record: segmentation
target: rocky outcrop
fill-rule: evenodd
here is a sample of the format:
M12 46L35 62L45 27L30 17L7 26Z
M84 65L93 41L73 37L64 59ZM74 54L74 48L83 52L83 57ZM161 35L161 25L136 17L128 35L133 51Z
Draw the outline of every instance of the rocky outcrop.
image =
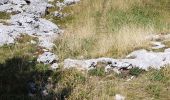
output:
M62 10L64 7L75 4L81 0L65 0L62 2L57 1L56 6L60 8L59 10Z
M48 5L48 0L1 0L0 3L0 12L4 12L9 13L11 14L11 18L6 22L7 24L0 23L0 46L2 46L5 44L14 44L16 39L20 38L21 34L26 34L30 36L38 38L38 46L43 50L42 54L39 55L37 61L46 64L51 64L51 68L54 69L58 67L58 65L56 62L57 58L58 59L56 55L50 52L55 44L53 43L59 35L60 34L64 32L55 24L43 18L42 17L46 14L49 7L53 7L53 5L49 4Z
M134 51L128 55L123 59L119 59L107 58L103 57L103 58L92 59L84 60L86 59L81 60L69 59L65 59L64 64L64 68L70 68L74 67L81 70L88 70L99 67L98 66L98 63L103 63L105 68L106 73L107 72L110 70L112 70L117 73L120 73L121 70L128 70L132 68L137 67L139 68L147 71L149 68L160 69L161 67L165 67L165 66L170 64L170 48L165 49L166 45L162 43L162 42L166 41L170 39L170 34L166 34L164 35L151 35L146 38L146 39L151 41L151 45L150 49L151 49L150 51L143 49ZM155 52L153 51L157 49L157 50L162 49L164 49L164 52Z
M116 72L117 74L122 69L130 69L134 67L137 67L141 69L148 70L149 68L160 69L160 68L165 66L169 64L170 64L170 54L169 49L167 49L163 52L157 52L149 51L142 49L143 50L138 50L131 53L124 59L121 59L105 58L92 59L86 60L80 60L66 59L64 62L64 67L67 68L75 67L79 69L83 69L90 70L88 69L96 68L98 63L103 63L107 66L105 66L105 71L112 70Z
M51 50L54 45L52 42L57 38L58 34L62 33L62 32L58 27L58 26L49 21L45 19L41 18L41 16L45 15L46 11L47 8L48 10L48 2L44 0L11 0L5 1L5 0L0 4L2 4L0 7L0 11L11 13L15 13L16 14L12 15L10 20L9 21L9 25L2 25L1 23L0 27L1 29L0 34L4 34L2 35L0 35L0 38L4 38L0 40L0 45L12 43L14 43L14 40L22 33L27 34L31 36L37 37L39 40L39 46L44 47L50 50Z

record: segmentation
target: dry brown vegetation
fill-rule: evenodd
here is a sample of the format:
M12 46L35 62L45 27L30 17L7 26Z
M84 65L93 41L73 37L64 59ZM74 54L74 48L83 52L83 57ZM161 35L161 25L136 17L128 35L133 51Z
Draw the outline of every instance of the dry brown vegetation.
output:
M121 57L134 50L134 49L145 48L149 45L149 41L145 39L149 34L157 34L163 32L169 32L170 27L169 18L170 13L168 4L170 3L166 0L163 1L159 0L118 0L120 1L114 0L82 0L80 3L70 8L66 8L64 12L69 12L72 14L72 18L70 19L69 23L66 23L66 29L65 33L61 39L56 42L57 46L57 50L56 50L60 57L62 59L70 57L75 58L88 58L105 56L112 57Z

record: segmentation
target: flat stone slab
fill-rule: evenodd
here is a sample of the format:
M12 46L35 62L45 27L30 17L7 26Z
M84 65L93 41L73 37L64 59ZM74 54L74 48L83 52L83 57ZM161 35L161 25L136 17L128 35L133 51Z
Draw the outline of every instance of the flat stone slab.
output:
M46 64L50 64L56 61L57 59L58 61L58 57L53 53L49 52L44 52L43 54L39 55L38 59L37 60L38 62ZM55 67L57 65L52 65Z
M160 69L160 68L165 66L169 64L170 64L170 50L169 49L165 49L165 51L163 52L155 52L144 50L145 49L135 51L129 54L125 59L121 59L105 58L92 59L84 60L83 60L65 59L64 64L64 68L70 68L74 67L79 69L88 70L94 68L95 68L98 63L102 63L106 64L105 68L106 72L108 68L114 68L118 69L118 70L123 68L130 69L134 67L137 67L141 69L148 70L149 68Z

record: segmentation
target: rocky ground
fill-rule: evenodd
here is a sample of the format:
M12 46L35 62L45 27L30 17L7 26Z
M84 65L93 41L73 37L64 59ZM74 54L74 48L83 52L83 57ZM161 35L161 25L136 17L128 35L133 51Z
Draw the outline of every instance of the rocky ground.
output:
M44 16L47 14L48 14L48 9L52 7L54 7L54 5L47 3L50 1L44 0L4 0L0 2L0 11L3 12L10 13L12 14L10 19L7 21L4 22L7 24L8 22L8 25L6 25L3 23L1 23L0 29L0 45L2 46L5 44L14 44L16 41L18 37L19 39L21 35L28 35L32 37L34 37L38 39L38 41L35 41L35 45L36 43L42 50L39 57L38 57L37 61L45 64L49 64L53 65L51 67L55 69L57 67L58 67L57 63L55 63L57 60L57 56L50 52L54 46L53 41L61 34L63 34L63 32L58 26L51 22L46 19L42 18ZM62 3L58 2L56 5L60 7L60 9L63 9L64 6L67 6L75 3L79 1L69 0L64 0ZM56 12L55 11L54 16L63 16Z
M45 64L50 66L50 69L54 70L63 64L64 69L72 68L76 68L79 70L89 70L98 68L102 64L104 67L106 73L112 71L116 72L118 74L123 73L126 69L126 71L134 68L137 68L148 71L151 68L156 69L160 69L170 64L170 48L164 43L170 39L170 35L168 34L150 35L146 36L146 40L152 41L150 47L146 50L145 48L133 51L124 58L122 59L117 59L105 57L92 59L80 59L82 60L72 59L68 58L63 61L59 62L58 54L53 54L53 49L56 45L54 43L56 39L60 38L61 35L64 35L64 29L60 29L59 25L57 25L50 21L50 19L46 19L43 17L51 13L58 18L62 18L70 14L62 13L63 9L79 2L79 0L65 0L62 2L58 1L55 5L53 4L54 0L0 0L0 12L4 12L10 14L10 18L6 20L1 21L0 26L0 46L16 44L18 39L22 37L22 35L27 35L37 39L29 41L32 44L36 44L38 55L35 55L37 59L37 62ZM115 95L116 100L124 100L125 98L119 94ZM35 86L34 82L27 82L31 88L30 90L33 91ZM56 7L60 8L52 12L48 12L50 8L54 8ZM47 95L49 93L45 89L42 91L43 95ZM32 95L30 91L30 96Z

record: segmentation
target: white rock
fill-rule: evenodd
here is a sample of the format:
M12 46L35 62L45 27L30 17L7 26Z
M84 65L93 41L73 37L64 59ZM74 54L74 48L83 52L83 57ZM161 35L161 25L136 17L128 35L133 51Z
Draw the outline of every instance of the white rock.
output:
M31 36L36 36L39 40L39 45L46 48L51 50L54 45L52 42L57 38L59 33L61 32L57 25L47 20L40 18L38 18L38 16L32 14L22 13L23 14L19 14L12 16L10 20L11 26L0 25L1 31L1 33L7 35L11 35L9 36L10 38L12 34L14 36L11 38L15 39L18 35L19 33L23 33L27 34ZM5 41L4 44L6 44ZM2 45L2 42L1 43Z
M165 45L160 42L151 42L153 46L152 49L160 49L165 47Z
M2 30L0 28L0 47L1 46L5 44L10 44L14 43L14 39L8 35L3 33L2 31L1 33Z
M55 7L55 6L51 4L47 4L48 9L49 8L51 8Z
M54 16L61 18L63 17L63 16L62 12L55 11L54 14Z
M51 66L52 69L56 69L59 68L57 63L53 63Z
M115 96L115 100L125 100L125 97L119 94L116 94Z
M62 2L57 1L56 6L59 7L59 11L60 11L65 7L70 5L75 4L81 0L65 0Z
M35 1L29 5L24 6L23 9L23 11L24 9L26 13L29 13L42 16L43 15L45 15L48 4L47 2L42 2L41 0L37 2L35 2Z
M40 54L37 60L39 62L41 62L45 64L49 64L53 62L54 61L58 60L58 58L54 53L48 52L44 52L41 56Z
M94 66L99 62L100 62L110 65L108 66L107 66L105 70L109 69L110 68L117 68L118 70L122 68L126 68L129 69L133 67L137 67L142 69L147 70L151 67L151 68L158 69L167 65L170 64L170 52L168 50L170 49L167 49L163 52L156 52L148 51L141 49L143 50L138 50L131 53L126 57L131 57L133 58L120 59L104 58L92 59L84 60L80 60L66 59L64 62L64 68L76 67L77 68L82 69L86 69L88 70ZM111 64L108 64L109 63Z
M47 96L49 94L47 90L42 90L41 93L43 96Z
M12 4L19 5L26 4L25 0L9 0L8 2Z
M48 0L48 2L54 2L54 0Z
M93 68L96 64L96 60L91 59L89 60L75 60L69 59L65 59L64 62L64 68L69 68L76 67L83 70L85 69L88 70Z
M41 18L42 15L44 15L48 6L47 0L32 0L27 0L27 2L24 0L7 0L9 1L2 0L4 1L0 1L4 4L0 5L0 11L13 12L18 12L18 14L14 15L12 15L10 20L9 21L10 26L0 25L0 29L3 29L0 34L4 34L0 36L2 37L0 38L4 38L0 40L0 45L12 43L14 43L14 40L18 37L20 33L28 34L28 35L37 37L39 40L39 46L41 46L50 50L53 48L54 44L52 43L57 37L60 32L61 32L57 25L45 19ZM28 1L31 3L29 4L27 4ZM5 1L5 5L4 3Z
M0 5L2 5L8 2L10 0L0 0Z
M57 1L56 6L59 7L60 12L66 5L62 2Z
M36 44L36 41L32 40L29 42L32 44Z
M64 0L63 3L67 5L75 4L76 3L80 1L81 0Z
M167 52L170 52L170 48L166 49L163 51Z
M14 42L15 38L19 37L19 33L15 30L15 27L11 26L6 26L2 24L0 24L0 46L4 45L5 44L10 44L15 42L15 40Z

